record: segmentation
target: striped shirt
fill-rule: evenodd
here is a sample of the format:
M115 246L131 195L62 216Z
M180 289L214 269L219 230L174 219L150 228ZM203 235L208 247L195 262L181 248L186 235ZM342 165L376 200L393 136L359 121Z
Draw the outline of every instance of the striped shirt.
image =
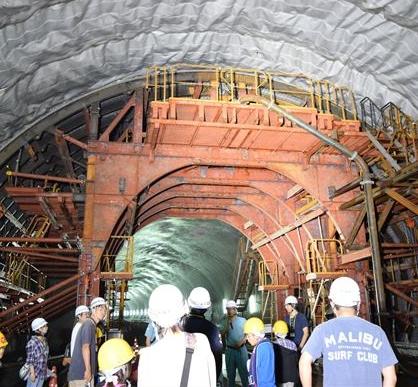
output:
M47 339L43 340L36 336L32 336L32 337L27 344L26 349L27 353L26 364L33 365L35 373L36 378L41 378L46 379L47 375L47 364L49 353L49 348L46 340Z

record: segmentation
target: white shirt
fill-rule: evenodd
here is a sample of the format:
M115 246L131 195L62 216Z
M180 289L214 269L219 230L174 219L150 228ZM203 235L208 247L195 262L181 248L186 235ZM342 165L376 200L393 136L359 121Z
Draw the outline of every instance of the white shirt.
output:
M77 334L82 324L81 322L77 322L73 328L71 336L70 347L70 356L72 357L74 347Z
M186 349L186 341L184 332L173 333L169 332L166 336L152 346L141 349L138 367L138 387L178 387L180 384L185 359ZM192 356L188 383L188 387L216 387L216 370L214 358L207 337L199 333L195 333L196 342L194 352Z

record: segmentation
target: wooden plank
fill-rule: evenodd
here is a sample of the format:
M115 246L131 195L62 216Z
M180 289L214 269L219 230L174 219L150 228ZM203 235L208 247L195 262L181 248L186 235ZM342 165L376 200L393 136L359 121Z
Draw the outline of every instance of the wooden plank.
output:
M252 249L254 250L283 235L284 235L293 230L321 215L325 212L325 209L319 208L299 218L294 222L282 228L270 235L258 242L252 245Z
M396 191L396 190L390 188L386 188L385 191L386 194L406 208L418 215L418 206L416 205L411 201L407 199Z
M345 264L355 262L362 260L371 256L371 247L369 246L365 248L360 250L352 251L352 252L341 255L341 264Z

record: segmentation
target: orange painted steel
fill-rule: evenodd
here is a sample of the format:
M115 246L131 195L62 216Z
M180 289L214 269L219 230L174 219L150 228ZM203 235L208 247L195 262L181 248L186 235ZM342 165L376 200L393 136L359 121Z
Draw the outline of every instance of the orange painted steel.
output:
M331 219L332 229L338 231L342 238L348 236L356 211L341 211L338 206L355 196L352 191L332 200L328 196L328 187L338 181L339 185L347 184L357 177L357 171L347 164L346 160L332 149L320 146L315 138L286 120L260 106L245 106L237 104L201 100L173 99L166 102L152 101L148 115L146 136L133 136L141 143L109 141L118 123L128 111L142 109L141 99L132 97L110 125L98 141L90 141L86 190L83 244L86 258L80 266L81 272L90 272L90 283L84 282L78 292L89 298L99 293L100 263L102 254L110 247L109 238L124 229L130 204L138 202L138 211L133 226L133 231L146 224L174 212L179 216L190 217L193 211L206 219L220 219L224 216L242 220L242 225L235 222L233 226L252 239L255 234L266 236L295 221L299 204L297 197L286 198L287 191L297 183L317 201ZM319 237L317 223L311 221L275 240L271 241L259 249L266 260L279 262L284 272L285 281L293 285L297 283L297 272L304 269L303 245L310 239ZM359 129L359 122L337 119L331 114L317 113L315 109L291 107L292 113L312 124L325 133L336 136L346 145L364 149L369 140ZM247 231L241 226L250 220L254 226ZM120 165L130 165L122 170ZM365 236L360 234L358 240Z

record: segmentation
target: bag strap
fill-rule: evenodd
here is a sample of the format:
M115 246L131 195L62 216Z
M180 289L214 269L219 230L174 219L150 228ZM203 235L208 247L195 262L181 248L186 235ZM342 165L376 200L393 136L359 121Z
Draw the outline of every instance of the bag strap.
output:
M194 334L189 333L185 333L186 339L186 353L184 365L181 380L180 387L187 387L189 377L191 362L192 355L194 352L196 341Z

